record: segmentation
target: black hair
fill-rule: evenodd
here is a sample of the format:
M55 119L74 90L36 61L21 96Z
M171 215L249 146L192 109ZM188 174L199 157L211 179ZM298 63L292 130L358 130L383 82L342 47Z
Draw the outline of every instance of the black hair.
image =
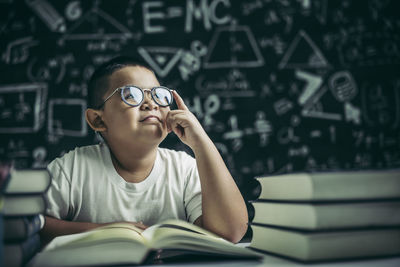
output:
M111 75L116 71L127 66L138 66L146 68L151 71L155 74L149 65L144 61L140 59L134 57L128 56L118 56L100 65L94 72L89 80L88 85L87 106L90 108L98 109L103 102L103 98L104 94L108 91L108 82L107 78Z

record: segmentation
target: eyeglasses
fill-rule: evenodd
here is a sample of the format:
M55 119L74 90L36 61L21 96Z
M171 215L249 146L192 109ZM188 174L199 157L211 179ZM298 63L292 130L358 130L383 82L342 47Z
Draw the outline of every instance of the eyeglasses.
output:
M152 98L156 104L162 107L166 107L171 105L173 100L173 96L170 88L162 86L153 87L152 89L143 89L133 85L125 85L127 86L120 87L114 90L104 101L98 108L99 110L117 91L121 91L121 99L128 105L134 107L139 106L144 100L144 91L150 91Z

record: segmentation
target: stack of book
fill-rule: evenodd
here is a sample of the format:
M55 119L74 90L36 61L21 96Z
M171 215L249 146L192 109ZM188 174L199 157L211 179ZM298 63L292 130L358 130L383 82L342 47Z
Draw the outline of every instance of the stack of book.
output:
M319 173L299 173L271 176L255 177L260 184L259 197L251 203L253 209L251 223L253 234L250 247L259 251L282 256L300 261L306 262L392 256L400 254L400 170L378 171L331 172Z
M3 257L4 259L3 246L3 238L4 234L3 219L3 214L4 196L4 192L10 177L9 173L10 173L12 166L12 162L1 158L0 161L0 266L4 266Z
M8 175L8 182L3 193L3 206L2 210L3 220L3 234L2 238L3 250L3 262L4 266L21 266L31 259L40 248L40 240L38 232L44 226L44 218L42 214L45 212L46 204L45 195L44 195L50 184L51 177L48 171L44 169L36 169L34 170L12 170Z

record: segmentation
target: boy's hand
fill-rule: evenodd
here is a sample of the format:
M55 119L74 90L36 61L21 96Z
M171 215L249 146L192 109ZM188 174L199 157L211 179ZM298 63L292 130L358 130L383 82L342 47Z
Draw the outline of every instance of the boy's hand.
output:
M169 132L172 131L179 137L182 142L189 146L193 151L199 144L200 146L201 141L208 137L206 133L197 119L194 114L189 111L183 100L176 91L172 91L175 101L177 105L178 109L169 111L166 121L168 130Z

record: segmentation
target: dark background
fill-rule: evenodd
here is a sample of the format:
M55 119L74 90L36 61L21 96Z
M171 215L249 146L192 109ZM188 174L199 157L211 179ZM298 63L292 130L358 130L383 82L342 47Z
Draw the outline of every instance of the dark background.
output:
M0 0L0 155L14 159L18 168L44 167L50 161L77 146L91 144L98 141L83 119L86 107L87 81L95 67L118 54L135 55L143 58L153 67L163 84L178 91L216 144L246 199L251 199L255 190L254 176L303 171L376 169L400 167L400 161L400 16L399 1L377 0L360 1L262 0L239 1L227 0L202 0L170 1L154 0L98 1ZM171 134L161 146L182 150L188 149Z

